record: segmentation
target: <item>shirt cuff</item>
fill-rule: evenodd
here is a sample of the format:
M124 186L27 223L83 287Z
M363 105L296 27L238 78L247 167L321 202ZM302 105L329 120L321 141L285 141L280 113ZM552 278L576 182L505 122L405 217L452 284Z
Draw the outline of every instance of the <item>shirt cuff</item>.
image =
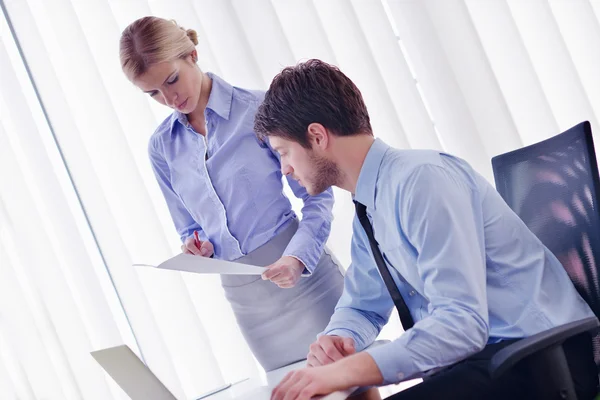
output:
M317 266L322 255L330 229L330 223L324 221L317 232L307 230L305 226L303 226L301 221L298 229L292 238L285 250L284 255L292 256L303 262L305 266L305 273L312 274Z
M356 351L361 351L373 343L379 333L373 324L372 324L357 312L346 308L337 308L332 316L328 325L324 331L327 335L334 331L342 331L348 333L339 336L346 336L354 338Z
M310 272L306 266L306 263L300 258L294 255L290 254L285 254L282 256L286 256L294 258L304 265L304 267L301 277L309 277L311 274L311 270Z
M356 341L356 339L353 334L349 330L341 329L334 329L332 330L327 332L323 332L318 335L317 337L319 337L324 335L333 336L337 336L351 338Z
M394 384L403 381L419 377L423 375L416 367L413 361L410 353L404 345L398 340L393 342L379 346L372 347L365 350L373 358L379 369L384 379L383 385Z

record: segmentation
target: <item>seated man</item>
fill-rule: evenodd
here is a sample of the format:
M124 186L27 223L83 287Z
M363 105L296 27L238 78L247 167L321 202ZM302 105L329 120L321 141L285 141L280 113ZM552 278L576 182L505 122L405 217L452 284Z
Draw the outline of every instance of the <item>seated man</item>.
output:
M488 182L463 160L438 151L420 150L397 150L374 138L368 114L360 92L350 79L336 68L318 60L310 61L284 69L273 81L255 120L255 132L281 155L282 173L294 176L313 196L335 185L353 194L357 212L353 227L352 262L346 275L344 292L327 328L311 348L308 357L309 367L289 374L273 392L273 399L305 399L348 387L388 384L419 377L426 377L423 383L395 395L394 399L447 399L536 398L527 392L527 370L521 364L493 382L487 372L488 362L495 353L514 341L566 323L593 316L592 311L576 291L567 274L555 256L533 235ZM598 382L592 353L591 336L586 333L566 342L564 347L579 399L592 399ZM406 331L396 341L355 354L370 345L387 322L395 303Z

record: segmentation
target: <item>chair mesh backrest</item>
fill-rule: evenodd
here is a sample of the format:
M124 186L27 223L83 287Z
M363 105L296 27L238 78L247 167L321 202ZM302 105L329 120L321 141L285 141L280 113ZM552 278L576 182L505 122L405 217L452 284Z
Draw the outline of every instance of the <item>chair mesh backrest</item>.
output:
M530 229L555 255L567 271L576 288L598 317L600 317L600 291L598 275L598 264L600 260L600 216L598 204L600 186L591 130L589 122L584 122L556 136L542 142L495 157L492 161L497 190L511 208L525 223ZM600 366L600 336L595 336L594 347L596 363Z

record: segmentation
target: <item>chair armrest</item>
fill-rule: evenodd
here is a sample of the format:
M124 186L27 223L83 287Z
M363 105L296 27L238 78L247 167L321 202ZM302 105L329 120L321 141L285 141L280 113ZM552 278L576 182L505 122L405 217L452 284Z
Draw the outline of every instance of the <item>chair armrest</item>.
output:
M597 330L600 328L600 323L596 317L591 317L562 325L520 340L504 348L496 353L490 361L489 370L492 380L501 375L520 361L525 358L537 352L556 345L561 345L565 340L585 332Z

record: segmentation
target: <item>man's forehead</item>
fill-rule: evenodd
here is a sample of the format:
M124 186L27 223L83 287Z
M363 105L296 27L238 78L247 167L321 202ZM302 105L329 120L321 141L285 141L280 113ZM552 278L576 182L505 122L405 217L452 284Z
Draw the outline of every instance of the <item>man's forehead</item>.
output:
M273 135L275 136L269 136L269 142L271 145L271 147L275 149L280 148L286 148L294 145L294 142L291 140L280 137L282 136L277 136Z
M286 140L276 136L269 136L268 139L270 144L273 149L277 150L286 146L287 141Z

